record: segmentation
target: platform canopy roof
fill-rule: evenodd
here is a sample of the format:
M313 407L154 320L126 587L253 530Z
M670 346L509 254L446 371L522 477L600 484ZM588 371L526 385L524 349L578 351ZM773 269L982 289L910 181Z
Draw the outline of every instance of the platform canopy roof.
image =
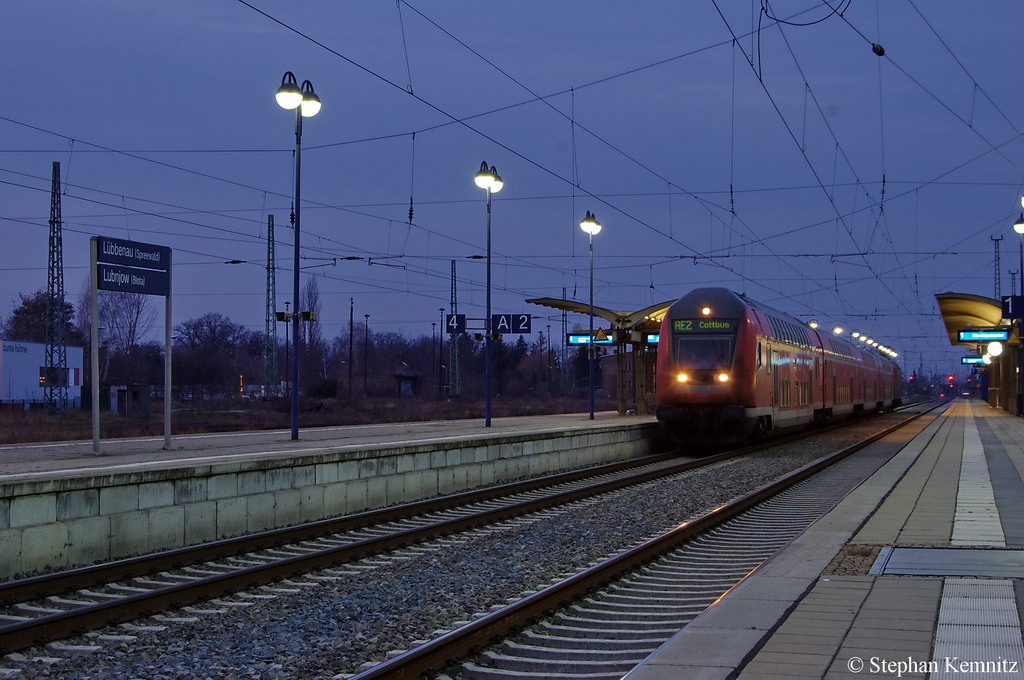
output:
M1003 323L1001 302L991 298L971 294L947 292L935 295L951 345L975 346L977 342L958 342L958 331L970 328L981 329L990 329L1000 327Z
M595 316L607 320L617 329L633 329L638 328L646 322L659 323L674 300L656 304L637 311L615 311L595 306L593 312ZM578 313L588 315L590 311L590 304L576 301L553 298L540 298L526 300L530 303Z

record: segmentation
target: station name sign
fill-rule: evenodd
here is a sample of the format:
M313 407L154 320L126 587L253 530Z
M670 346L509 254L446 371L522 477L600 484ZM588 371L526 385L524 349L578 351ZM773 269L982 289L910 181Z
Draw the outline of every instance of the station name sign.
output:
M1009 331L1005 330L960 330L958 333L958 342L965 342L1005 341L1009 339Z
M170 296L170 281L171 249L167 247L106 237L96 237L97 288L101 290L130 292L162 296Z
M738 327L738 322L733 319L714 319L698 318L696 319L674 319L672 323L672 330L677 333L726 332L734 332Z
M171 249L167 247L104 237L97 237L97 261L131 267L138 267L165 271L169 270Z

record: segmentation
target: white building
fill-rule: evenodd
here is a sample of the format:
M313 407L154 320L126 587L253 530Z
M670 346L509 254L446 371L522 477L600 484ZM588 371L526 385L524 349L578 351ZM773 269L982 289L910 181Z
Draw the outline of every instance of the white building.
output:
M44 372L46 345L41 343L14 341L4 339L0 356L0 405L18 405L26 410L33 404L43 404L45 400L45 388L42 383ZM67 409L81 408L83 372L83 348L68 346L66 355L68 375L68 398Z

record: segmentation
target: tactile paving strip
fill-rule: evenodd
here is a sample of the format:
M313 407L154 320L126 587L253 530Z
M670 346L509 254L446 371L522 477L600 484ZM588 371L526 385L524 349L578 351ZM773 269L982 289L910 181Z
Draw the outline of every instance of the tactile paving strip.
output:
M1024 672L1024 645L1021 638L1021 627L1013 584L1011 580L987 580L947 578L944 585L934 643L932 660L936 662L937 671L930 674L931 680L969 677L973 680L1011 677Z
M983 446L973 414L969 412L965 422L963 452L951 543L955 546L983 546L1004 547L1006 543L995 500Z

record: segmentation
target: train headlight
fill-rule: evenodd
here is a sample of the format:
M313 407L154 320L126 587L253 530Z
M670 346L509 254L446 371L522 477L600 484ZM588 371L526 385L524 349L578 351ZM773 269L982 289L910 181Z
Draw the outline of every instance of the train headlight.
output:
M685 383L689 381L689 376L685 373L680 373L676 375L676 380L681 383Z
M720 373L715 376L716 380L721 383L725 383L729 381L729 375L726 373Z

